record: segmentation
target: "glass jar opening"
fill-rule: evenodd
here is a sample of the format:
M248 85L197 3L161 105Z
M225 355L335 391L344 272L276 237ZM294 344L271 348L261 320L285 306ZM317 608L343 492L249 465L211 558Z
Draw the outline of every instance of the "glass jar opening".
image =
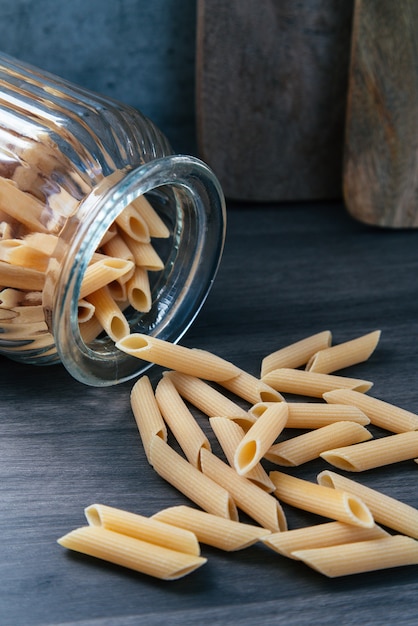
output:
M73 377L86 384L101 386L123 382L141 374L149 368L149 364L129 356L115 348L115 339L130 332L141 332L174 342L181 338L195 318L208 295L220 262L225 238L226 216L224 197L218 181L209 168L200 160L189 156L171 155L156 159L128 172L116 172L102 181L81 203L78 211L67 223L60 237L60 242L51 260L44 292L44 305L47 321L55 341L58 357ZM120 278L100 286L104 279L98 268L101 263L107 273L109 263L102 253L114 225L120 225L122 219L129 239L137 241L135 258L125 258L116 251L110 264L115 276L121 271ZM144 220L150 240L145 234L141 242L141 225L129 209L144 197L159 219L159 224L166 232L155 233ZM98 292L112 295L123 315L111 318L114 325L105 330L95 314L107 302L95 300ZM144 289L133 280L125 280L129 273L141 275L146 281ZM126 294L127 283L131 286L130 299ZM96 311L89 317L90 306ZM107 248L117 251L113 243ZM142 253L150 255L143 261Z

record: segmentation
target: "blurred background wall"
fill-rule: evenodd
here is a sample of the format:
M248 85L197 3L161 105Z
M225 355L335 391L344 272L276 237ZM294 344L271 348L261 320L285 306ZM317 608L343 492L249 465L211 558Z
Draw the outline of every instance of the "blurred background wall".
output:
M194 98L195 70L196 0L0 0L0 50L65 78L71 81L134 106L150 117L166 134L177 152L195 153L195 102Z

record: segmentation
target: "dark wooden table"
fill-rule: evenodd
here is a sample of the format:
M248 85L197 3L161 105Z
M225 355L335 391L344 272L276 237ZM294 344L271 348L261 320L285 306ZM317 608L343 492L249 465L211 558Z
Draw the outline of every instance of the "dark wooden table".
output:
M418 565L329 580L298 562L287 560L260 546L229 554L202 546L209 563L190 576L175 582L163 582L64 550L55 541L67 531L84 524L83 508L96 501L149 515L166 506L184 503L185 499L155 474L145 459L129 403L130 383L103 389L86 387L72 379L61 366L43 368L21 365L0 356L1 379L0 460L0 625L5 626L68 624L88 626L155 624L209 625L336 624L418 624ZM350 374L374 380L373 395L418 412L418 231L381 231L354 222L339 203L273 206L229 205L226 249L218 277L202 312L182 342L186 345L209 349L256 374L264 354L320 330L331 329L336 343L381 327L382 341L369 362L350 369ZM418 466L410 461L366 472L353 478L418 507ZM322 461L313 461L293 473L312 480L327 465ZM285 507L290 527L312 523L315 517ZM155 367L151 374L155 381L161 372Z

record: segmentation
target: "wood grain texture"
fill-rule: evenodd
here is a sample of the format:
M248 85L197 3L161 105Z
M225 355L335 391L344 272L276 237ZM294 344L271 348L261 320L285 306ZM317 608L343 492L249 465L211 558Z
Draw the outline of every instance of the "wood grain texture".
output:
M356 0L353 32L352 55L350 70L344 165L344 196L347 208L354 217L367 223L387 227L418 227L418 51L417 35L418 21L418 3L407 0Z
M288 199L340 198L342 194L342 154L353 0L262 0L198 0L197 56L197 131L200 156L211 165L221 182L227 197L241 200L274 201Z
M209 562L191 576L169 584L76 554L71 554L55 543L58 537L84 523L83 508L97 501L149 516L164 507L187 503L185 499L159 477L147 463L129 404L130 382L104 389L87 387L73 380L60 366L40 367L18 364L0 356L0 624L7 626L156 626L162 624L185 626L277 625L327 626L359 624L416 626L418 622L418 566L329 580L306 567L258 545L231 555L206 546L201 550ZM374 229L351 219L341 203L315 204L262 205L228 204L228 236L220 271L205 306L181 343L213 351L256 375L263 357L270 351L324 329L331 329L336 343L381 327L383 339L369 361L347 370L350 375L373 379L373 394L417 413L418 407L418 300L415 296L418 232ZM417 507L417 465L406 462L362 474L364 483ZM286 512L291 528L312 523L319 519L286 506ZM320 459L294 470L295 475L312 480L327 465ZM153 383L161 377L159 367L149 371ZM212 439L208 420L198 418L202 427Z

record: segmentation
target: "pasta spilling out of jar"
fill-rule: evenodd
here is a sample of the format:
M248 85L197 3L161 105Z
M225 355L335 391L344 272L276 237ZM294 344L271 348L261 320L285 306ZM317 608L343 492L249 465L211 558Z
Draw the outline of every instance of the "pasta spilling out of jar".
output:
M37 181L42 182L39 172L35 181L26 180L32 170L19 167L15 168L12 178L0 177L0 347L3 352L22 352L26 350L55 354L54 340L46 321L44 295L46 277L59 244L60 233L66 220L79 205L73 197L67 197L63 189L49 195L47 201L35 195ZM140 313L148 313L152 304L150 276L164 269L164 262L154 245L155 239L168 239L171 231L145 196L140 196L126 207L106 232L92 257L81 284L78 306L78 318L82 339L88 344L103 332L115 342L121 339L131 331L126 314L127 309ZM51 205L60 203L60 210L51 210Z
M284 557L302 562L329 578L418 563L418 509L328 469L320 472L312 482L273 467L294 468L318 458L344 471L360 472L403 461L418 460L418 415L367 394L373 383L332 373L364 361L374 352L381 334L380 330L332 347L328 330L269 354L263 361L259 379L212 354L159 341L151 345L143 336L134 334L117 341L117 348L168 368L154 388L148 376L141 376L132 388L130 402L146 457L156 473L182 493L194 506L182 504L159 511L149 518L95 504L85 510L89 526L74 530L58 540L62 546L166 579L181 577L207 562L200 554L200 543L228 551L241 550L256 543ZM289 528L285 507L302 510L326 519L308 526ZM239 520L243 512L252 522ZM294 394L305 397L300 402L293 399ZM307 431L295 435L294 429Z

